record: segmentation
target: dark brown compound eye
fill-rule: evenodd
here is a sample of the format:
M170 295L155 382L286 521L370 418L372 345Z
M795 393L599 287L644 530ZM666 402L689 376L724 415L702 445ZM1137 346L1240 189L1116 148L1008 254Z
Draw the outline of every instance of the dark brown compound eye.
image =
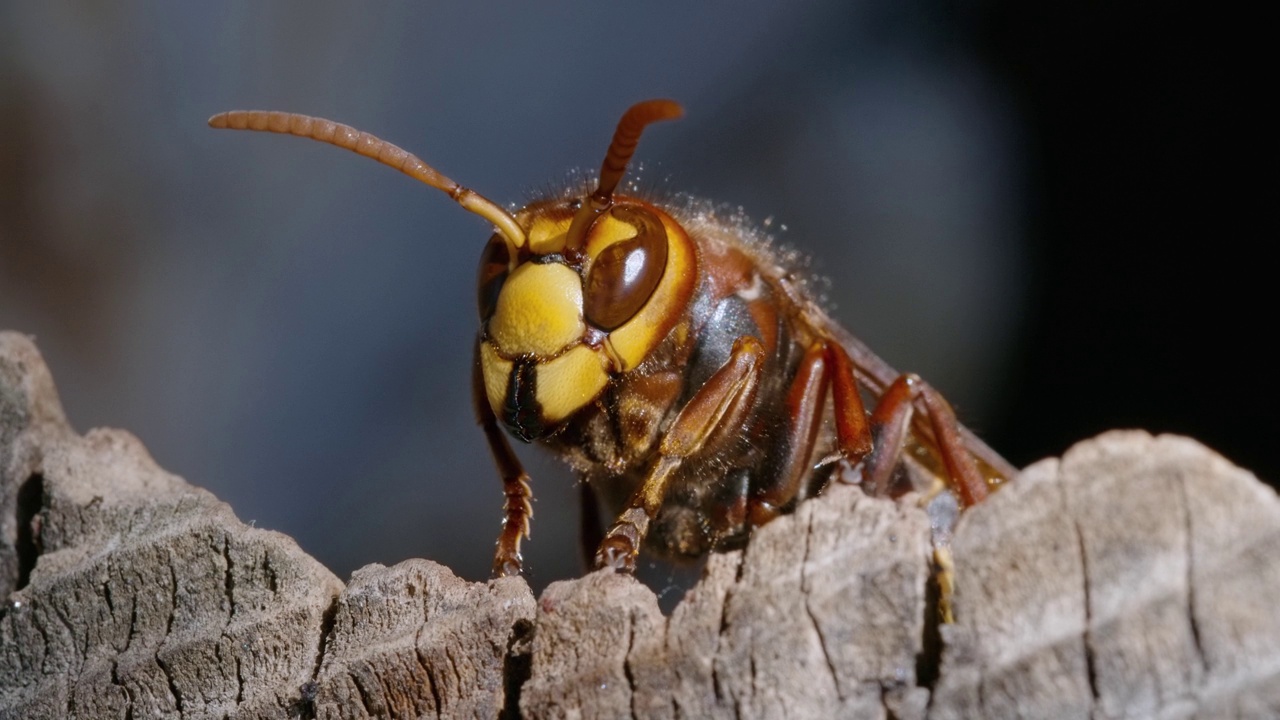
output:
M637 228L635 237L609 245L592 261L585 286L584 313L588 322L604 331L610 331L624 324L641 309L657 287L664 273L667 262L668 244L667 233L660 219L652 213L639 208L615 207L610 211L613 218Z
M494 234L482 254L478 270L477 285L479 310L482 322L493 315L499 294L509 272L510 255L507 242L501 234Z

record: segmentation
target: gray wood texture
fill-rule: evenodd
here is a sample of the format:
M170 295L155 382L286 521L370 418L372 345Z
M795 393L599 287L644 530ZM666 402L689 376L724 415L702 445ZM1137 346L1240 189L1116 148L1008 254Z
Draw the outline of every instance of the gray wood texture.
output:
M899 502L867 498L854 486L840 485L756 532L745 550L715 555L675 610L665 617L652 590L631 578L605 572L553 584L537 599L521 578L470 584L428 559L362 568L346 586L284 535L243 525L224 502L157 467L139 441L119 429L73 433L64 419L51 377L28 337L0 332L0 718L362 718L366 717L695 718L1159 718L1280 717L1280 503L1272 490L1191 439L1113 431L1030 467L988 502L964 514L954 536L956 623L939 626L930 593L933 559L929 519L911 496Z

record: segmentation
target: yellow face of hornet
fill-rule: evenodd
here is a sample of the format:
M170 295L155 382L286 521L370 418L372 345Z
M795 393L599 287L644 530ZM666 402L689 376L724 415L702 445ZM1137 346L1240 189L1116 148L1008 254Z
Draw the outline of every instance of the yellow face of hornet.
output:
M582 204L591 200L539 202L515 215L528 240L517 248L500 233L492 237L480 261L478 287L481 322L479 360L487 399L496 416L516 435L527 442L552 432L573 413L596 400L614 375L634 369L667 335L683 313L694 290L697 258L693 243L677 222L656 207L635 199L615 197L609 207L590 219L581 240L575 242L571 228Z

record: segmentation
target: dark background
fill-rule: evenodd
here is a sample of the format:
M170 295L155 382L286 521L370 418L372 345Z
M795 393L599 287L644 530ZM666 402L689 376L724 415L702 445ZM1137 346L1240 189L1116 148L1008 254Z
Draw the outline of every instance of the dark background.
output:
M1011 402L989 426L989 438L1018 461L1055 452L1063 437L1088 435L1111 427L1139 427L1194 436L1274 485L1280 478L1280 461L1276 457L1275 364L1264 342L1273 331L1276 301L1266 286L1274 281L1274 223L1261 224L1261 187L1249 165L1276 141L1258 130L1261 113L1252 109L1253 66L1237 50L1247 47L1247 18L1234 18L1228 34L1223 16L1177 7L1075 8L1063 11L1009 3L992 10L978 34L981 51L1018 101L1028 138L1027 246L1032 254L1033 282L1028 299L1028 322L1014 349Z
M289 534L341 576L364 564L430 556L474 580L486 576L502 497L468 402L469 351L475 328L473 269L489 229L440 195L366 159L297 139L209 131L203 121L214 112L236 108L284 109L332 117L401 144L459 181L502 203L522 201L575 168L597 168L619 113L637 99L671 95L686 105L687 119L653 128L639 147L643 183L739 205L810 256L815 271L829 277L837 317L898 368L919 372L951 398L965 421L1020 466L1109 428L1190 434L1267 479L1280 478L1272 448L1274 384L1262 341L1273 329L1266 246L1273 234L1256 223L1257 190L1235 166L1275 143L1249 128L1240 97L1222 89L1245 72L1221 52L1211 20L1173 10L1047 9L1023 3L859 2L604 5L566 2L312 9L311 3L184 5L155 2L59 2L0 4L0 326L36 335L75 427L124 426L141 437L161 465L229 501L242 519ZM573 481L554 460L530 450L537 512L527 562L536 586L578 572Z

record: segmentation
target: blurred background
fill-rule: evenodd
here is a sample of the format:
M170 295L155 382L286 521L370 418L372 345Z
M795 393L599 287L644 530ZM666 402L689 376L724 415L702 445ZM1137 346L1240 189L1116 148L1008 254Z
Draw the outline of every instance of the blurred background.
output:
M1263 233L1248 216L1253 202L1228 160L1263 149L1216 87L1230 68L1209 48L1203 19L1110 9L1049 10L1013 2L898 1L775 3L422 3L341 8L310 3L0 2L0 326L36 336L76 429L115 425L138 434L161 465L227 500L243 520L287 533L342 577L363 564L429 556L476 580L487 576L503 496L468 401L476 261L490 228L436 192L372 162L321 144L276 136L210 131L205 118L228 108L282 109L326 116L388 138L499 203L520 203L561 182L569 169L597 169L619 114L633 101L665 95L685 103L687 119L651 128L640 147L641 181L663 192L684 191L740 207L811 257L813 270L828 277L836 316L894 366L922 374L954 401L963 420L1020 466L1112 427L1191 434L1268 480L1279 479L1272 368L1256 339L1275 327L1257 281L1269 263L1252 259ZM579 573L573 479L551 458L523 446L538 502L526 563L534 586Z

